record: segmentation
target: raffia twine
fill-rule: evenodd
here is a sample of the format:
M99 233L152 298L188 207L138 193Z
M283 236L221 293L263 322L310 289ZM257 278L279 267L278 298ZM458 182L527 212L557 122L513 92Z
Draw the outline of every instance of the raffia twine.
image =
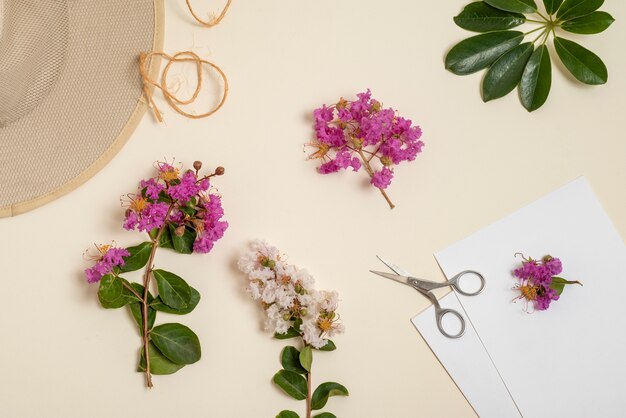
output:
M225 6L222 10L218 17L215 17L207 21L201 19L195 12L189 0L185 0L190 12L196 21L202 25L208 27L212 27L218 25L222 20L225 16L231 4L232 0L228 0Z

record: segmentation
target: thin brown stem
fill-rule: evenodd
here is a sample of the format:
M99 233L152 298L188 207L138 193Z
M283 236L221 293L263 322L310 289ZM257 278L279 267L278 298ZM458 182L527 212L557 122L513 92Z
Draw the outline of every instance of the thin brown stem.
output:
M312 392L311 394L312 382L312 376L311 378L312 371L307 372L307 388L306 409L306 418L311 418L312 414L311 401Z
M168 226L167 222L170 214L173 208L173 203L168 209L168 211L165 217L164 224L160 229L154 240L150 255L147 263L143 281L144 287L144 292L142 300L142 322L143 328L142 337L144 354L146 363L145 374L146 385L149 389L153 387L150 369L149 342L148 315L148 305L149 287L152 274L153 264L156 252L162 233Z
M367 160L365 156L362 151L363 150L358 149L357 151L359 154L363 162L365 168L371 179L374 175L374 170L372 169L368 159ZM378 189L381 193L389 205L391 210L392 209L396 206L392 203L392 202L389 197L383 189L379 188Z

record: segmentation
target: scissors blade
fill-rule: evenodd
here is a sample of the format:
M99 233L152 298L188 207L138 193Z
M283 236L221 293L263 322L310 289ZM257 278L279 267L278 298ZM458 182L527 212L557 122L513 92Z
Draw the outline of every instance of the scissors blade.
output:
M409 285L408 281L408 277L396 274L390 273L371 270L370 271L370 272L386 278L392 280L402 283L406 285Z
M403 276L410 276L410 275L407 271L400 267L392 263L377 255L376 257L384 264L393 271L397 274Z

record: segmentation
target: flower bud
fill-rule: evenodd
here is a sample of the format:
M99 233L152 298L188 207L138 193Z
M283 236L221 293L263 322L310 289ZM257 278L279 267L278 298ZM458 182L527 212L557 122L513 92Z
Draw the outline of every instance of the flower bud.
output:
M344 109L347 107L348 103L348 102L346 99L342 98L341 97L339 101L336 105L337 109Z
M292 315L288 313L284 313L286 314L283 314L282 318L285 322L286 321L290 320L291 316Z
M545 255L542 259L543 262L545 263L549 262L554 258L550 255Z
M371 111L375 113L380 111L382 107L380 103L381 102L376 101L372 101L374 102L371 105Z
M380 160L383 165L388 167L394 164L390 157L386 156L382 156Z
M303 294L304 289L300 283L297 283L295 287L295 292L298 294Z
M225 172L225 171L224 167L220 166L215 169L215 175L220 176L224 174Z
M202 167L202 162L200 161L195 161L193 164L194 169L197 171L199 171Z
M185 231L185 226L183 225L181 225L175 229L175 235L179 237L182 237L184 235Z
M308 310L306 308L302 308L300 311L300 315L303 317L307 315L308 314Z

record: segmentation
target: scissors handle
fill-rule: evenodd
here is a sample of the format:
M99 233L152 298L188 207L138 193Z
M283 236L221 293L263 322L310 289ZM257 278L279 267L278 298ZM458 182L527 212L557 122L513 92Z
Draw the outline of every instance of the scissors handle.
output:
M446 284L453 287L456 291L462 295L467 296L475 296L481 293L484 289L486 282L484 276L480 273L476 271L472 270L466 270L459 273L450 279ZM470 292L464 291L461 287L459 283L462 277L467 275L476 276L480 281L480 286L477 291Z
M437 326L439 330L445 337L453 339L459 338L464 335L465 331L465 320L457 310L451 309L443 309L435 305L435 314L436 318ZM458 318L460 324L460 328L459 332L455 334L451 334L447 332L444 328L442 323L443 317L448 314L450 314Z

